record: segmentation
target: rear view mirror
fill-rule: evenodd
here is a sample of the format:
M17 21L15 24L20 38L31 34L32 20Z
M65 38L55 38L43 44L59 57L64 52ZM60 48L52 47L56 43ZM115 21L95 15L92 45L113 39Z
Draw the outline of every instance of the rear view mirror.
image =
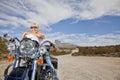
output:
M4 34L3 37L8 40L10 40L10 35L8 34Z

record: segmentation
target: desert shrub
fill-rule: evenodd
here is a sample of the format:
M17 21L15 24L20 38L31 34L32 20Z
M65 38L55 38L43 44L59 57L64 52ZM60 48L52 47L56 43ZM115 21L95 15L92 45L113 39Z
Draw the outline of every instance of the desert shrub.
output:
M6 58L9 52L7 49L7 44L6 46L7 40L1 37L0 38L0 58Z
M107 46L93 47L79 47L79 52L71 54L73 55L71 56L77 56L81 55L86 56L107 56L120 57L120 45L117 45L113 46Z
M51 54L56 56L60 55L64 55L69 54L72 52L70 51L63 51L65 50L61 51L55 50L51 50L50 52Z

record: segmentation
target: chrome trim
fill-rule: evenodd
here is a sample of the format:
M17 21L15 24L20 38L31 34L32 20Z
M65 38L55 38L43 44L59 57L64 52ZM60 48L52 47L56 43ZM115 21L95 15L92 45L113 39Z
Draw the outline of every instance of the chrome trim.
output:
M37 67L37 61L36 59L33 63L32 67L33 67L32 71L33 69L31 80L35 80L36 71Z

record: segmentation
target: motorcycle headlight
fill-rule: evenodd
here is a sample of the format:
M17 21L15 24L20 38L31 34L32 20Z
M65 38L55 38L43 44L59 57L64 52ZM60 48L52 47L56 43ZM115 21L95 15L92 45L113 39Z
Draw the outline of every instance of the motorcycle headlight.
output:
M35 42L31 40L23 40L20 45L20 50L21 54L34 54L36 50Z

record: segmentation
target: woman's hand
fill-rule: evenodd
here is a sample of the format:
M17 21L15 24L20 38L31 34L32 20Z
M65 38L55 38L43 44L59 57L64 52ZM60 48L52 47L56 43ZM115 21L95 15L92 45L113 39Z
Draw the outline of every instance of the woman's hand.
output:
M35 34L38 38L43 39L46 37L41 33L39 32Z

